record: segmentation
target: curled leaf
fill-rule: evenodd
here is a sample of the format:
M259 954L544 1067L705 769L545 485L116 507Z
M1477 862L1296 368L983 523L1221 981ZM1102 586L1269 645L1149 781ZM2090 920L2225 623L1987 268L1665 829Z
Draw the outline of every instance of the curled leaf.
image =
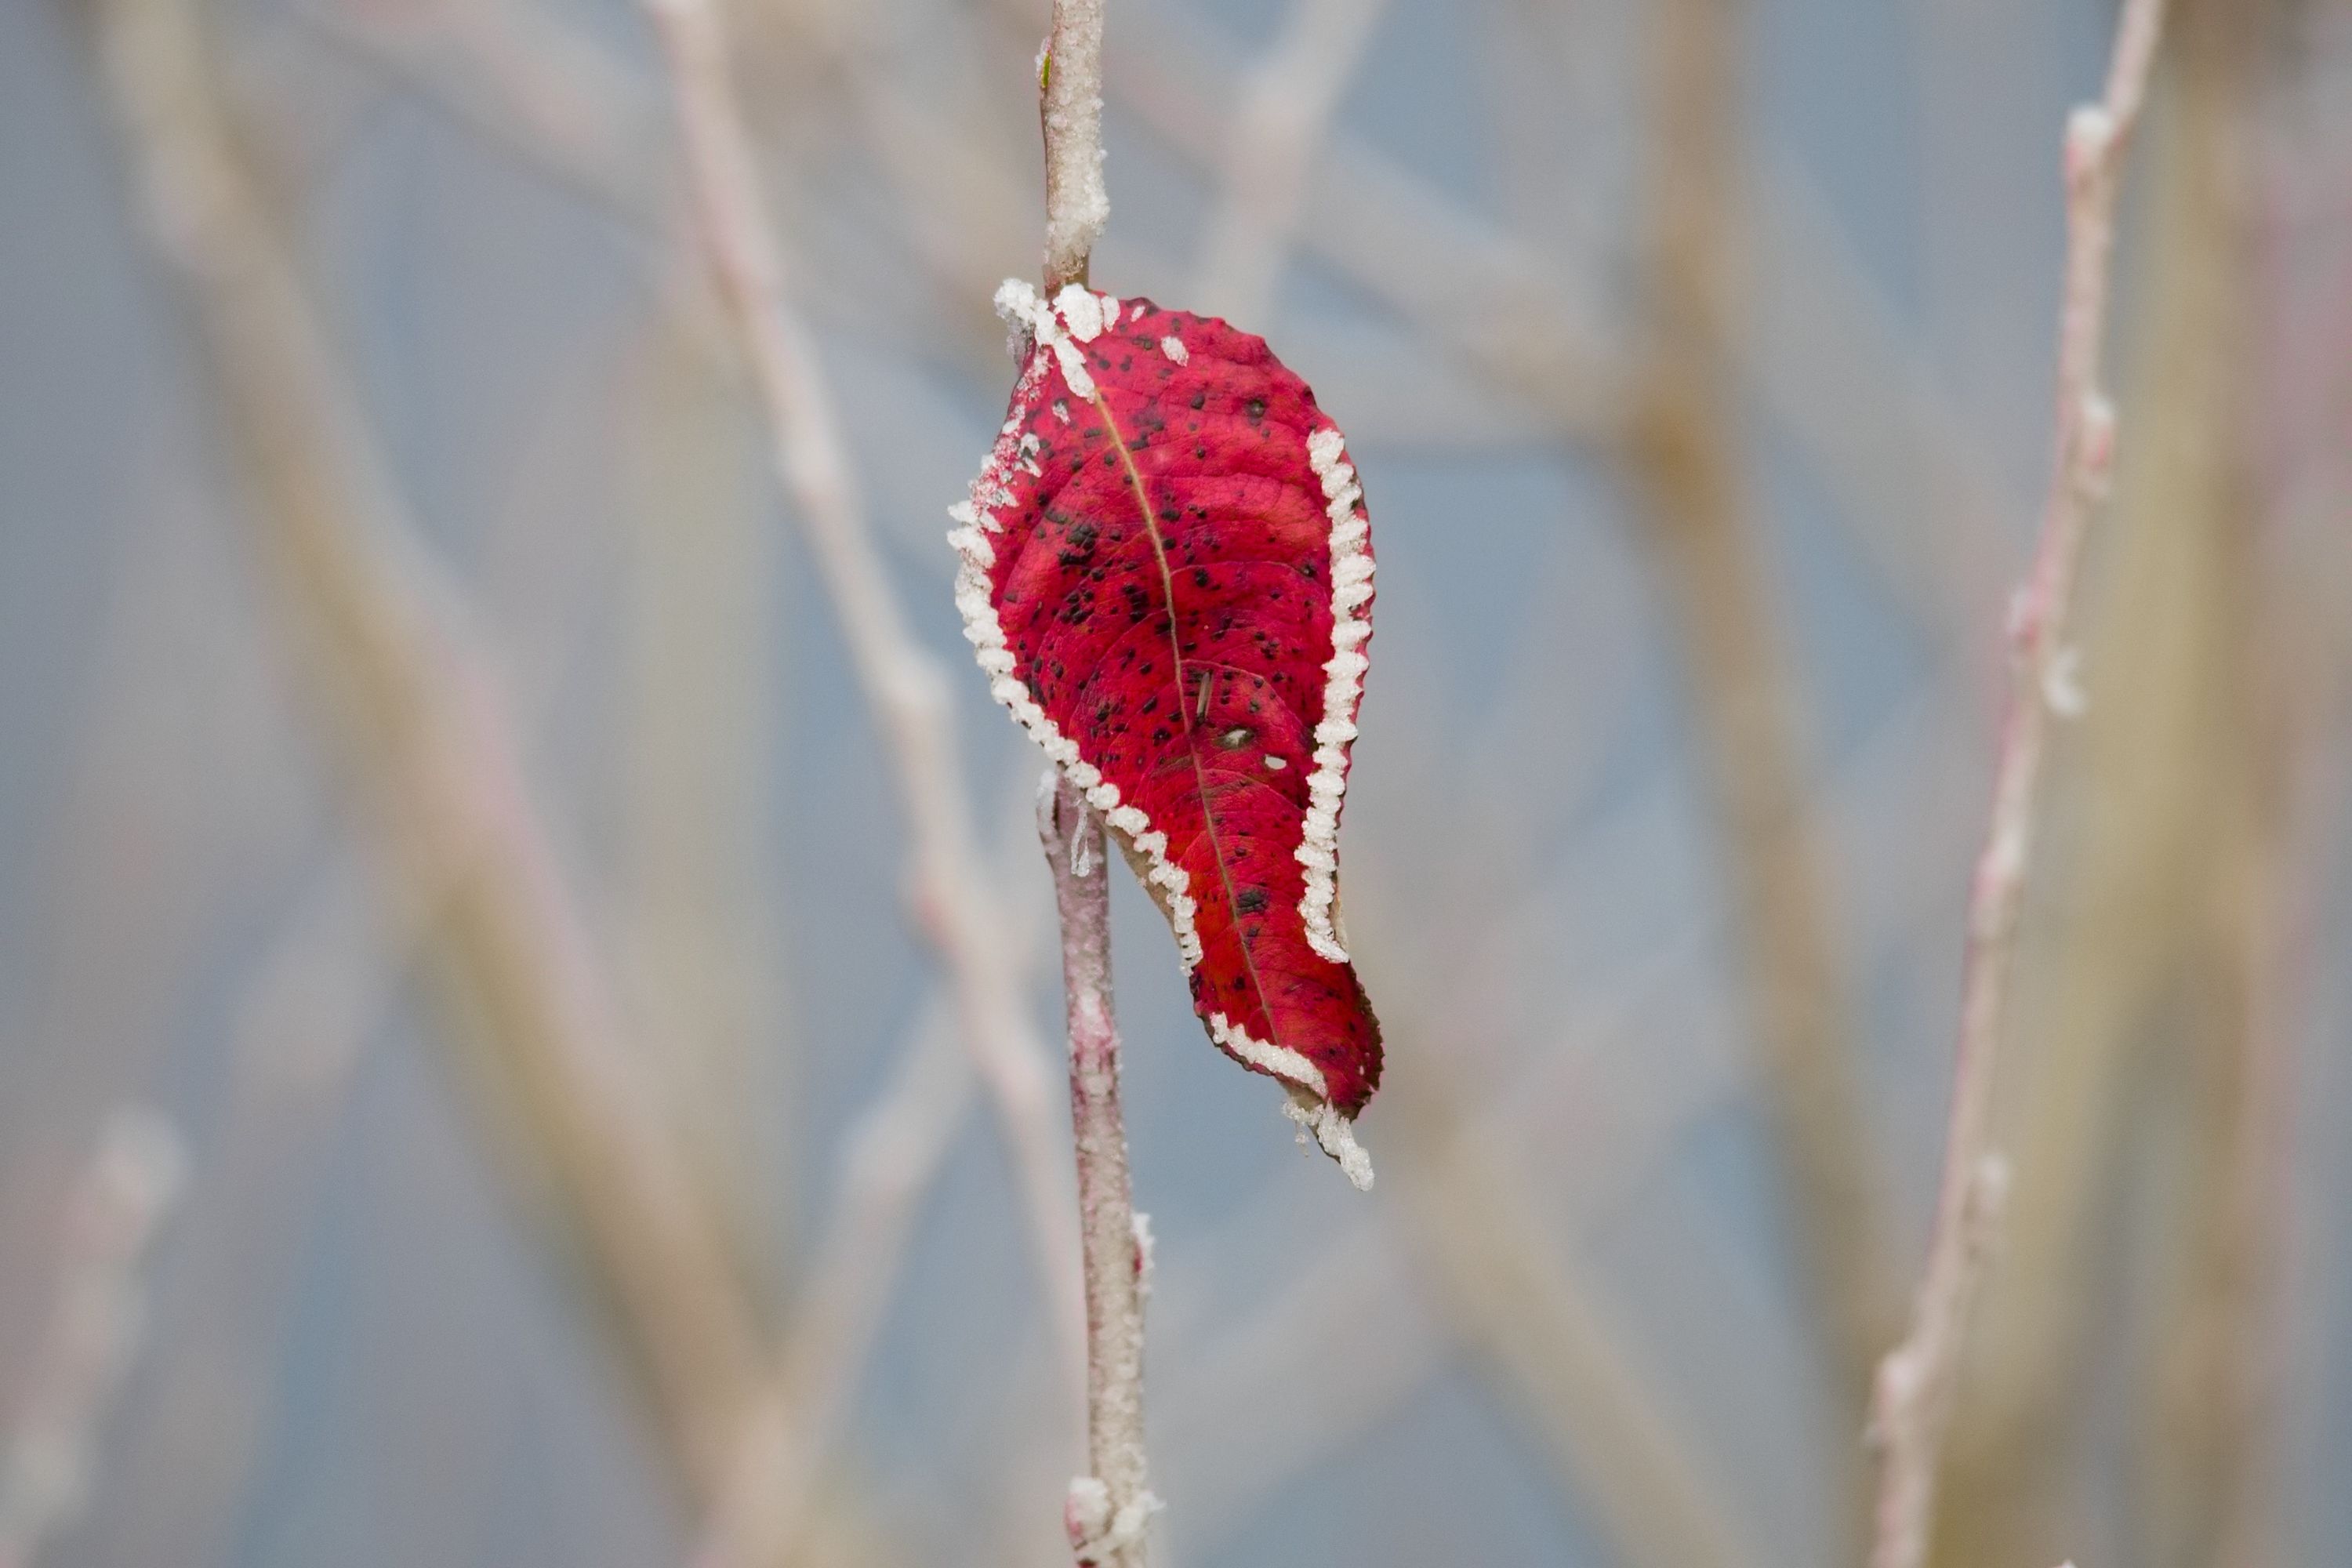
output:
M1006 423L950 539L962 557L958 600L992 690L1101 812L1171 924L1197 1011L1217 1046L1245 1066L1286 1083L1291 1115L1364 1186L1371 1173L1350 1127L1380 1080L1381 1035L1346 950L1337 892L1337 835L1367 657L1373 565L1362 494L1339 430L1260 340L1220 321L1069 286L1049 303L1025 284L1007 282L996 302L1028 340Z

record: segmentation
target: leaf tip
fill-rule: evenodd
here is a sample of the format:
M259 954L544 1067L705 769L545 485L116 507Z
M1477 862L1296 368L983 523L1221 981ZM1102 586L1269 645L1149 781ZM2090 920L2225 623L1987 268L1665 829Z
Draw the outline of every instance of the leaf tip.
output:
M1310 1135L1326 1153L1339 1163L1353 1187L1367 1193L1373 1187L1374 1174L1370 1155L1354 1138L1351 1121L1328 1102L1303 1089L1292 1086L1283 1113L1299 1127L1298 1139L1303 1145Z

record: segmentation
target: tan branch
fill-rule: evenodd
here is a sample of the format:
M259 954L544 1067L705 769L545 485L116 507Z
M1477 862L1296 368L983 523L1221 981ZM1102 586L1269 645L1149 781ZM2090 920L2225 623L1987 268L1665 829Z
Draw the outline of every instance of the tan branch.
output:
M1040 786L1038 832L1055 885L1061 926L1072 1102L1087 1309L1089 1474L1072 1482L1065 1518L1071 1544L1080 1567L1145 1568L1149 1521L1160 1505L1149 1488L1143 1418L1144 1302L1150 1284L1150 1251L1147 1223L1133 1208L1119 1090L1120 1047L1112 999L1107 855L1103 826L1081 792L1054 769Z

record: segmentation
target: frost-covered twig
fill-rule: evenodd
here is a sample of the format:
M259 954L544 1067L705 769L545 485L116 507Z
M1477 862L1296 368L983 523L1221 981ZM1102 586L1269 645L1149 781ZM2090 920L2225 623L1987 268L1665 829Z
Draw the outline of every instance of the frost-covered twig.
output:
M1055 889L1062 939L1070 1082L1087 1318L1087 1410L1090 1473L1072 1480L1066 1501L1065 1526L1079 1568L1144 1568L1150 1517L1161 1505L1149 1489L1143 1415L1143 1310L1150 1264L1149 1226L1133 1210L1118 1084L1120 1049L1112 996L1106 842L1102 821L1057 766L1042 780L1038 802L1039 834ZM1092 248L1108 218L1100 141L1103 0L1055 0L1053 27L1041 59L1040 113L1046 178L1046 236L1044 279L1048 291L1086 279Z
M0 1452L0 1568L31 1568L45 1542L83 1512L89 1493L98 1428L142 1340L144 1300L141 1269L152 1240L178 1198L185 1158L173 1125L150 1110L126 1110L116 1113L104 1129L96 1154L68 1202L66 1241L50 1321L37 1350L32 1381L10 1422L5 1452Z
M1045 1044L1027 1016L1010 954L1011 925L981 862L940 662L914 637L870 535L813 342L789 301L747 133L729 76L725 41L709 0L644 0L661 37L676 98L696 226L719 291L734 320L768 419L775 469L791 495L845 634L865 698L877 722L911 832L919 921L948 967L967 1042L998 1109L1028 1213L1041 1278L1074 1372L1083 1334L1066 1187L1055 1159Z
M1820 220L1828 208L1814 194L1791 190L1787 161L1765 165L1772 184L1759 195L1756 273L1762 278L1756 328L1727 346L1764 405L1817 467L1844 513L1882 525L1856 529L1855 543L1881 562L1909 608L1937 628L1956 626L1973 575L1942 569L1947 510L1928 508L1924 526L1896 527L1918 512L1923 474L1938 492L1958 479L1971 495L1992 491L1984 463L1900 336L1854 310L1871 293L1840 238ZM1342 123L1327 130L1313 177L1302 184L1297 234L1301 247L1392 308L1434 343L1572 440L1606 447L1616 432L1622 357L1609 325L1617 313L1591 279L1568 270L1384 154ZM1214 172L1227 159L1232 84L1246 78L1240 58L1205 22L1177 8L1142 6L1123 23L1127 42L1108 68L1121 105L1193 165ZM1034 0L996 0L1025 27Z
M1327 125L1372 37L1387 0L1296 0L1283 33L1251 73L1229 128L1223 200L1208 223L1197 287L1200 309L1233 319L1254 331L1262 326L1298 215L1302 189Z
M2141 110L2161 26L2164 0L2126 0L2103 100L2071 115L2063 144L2068 241L2059 334L2055 455L2035 560L2011 609L2011 686L2001 737L1990 827L1976 868L1969 906L1960 1028L1948 1139L1930 1255L1908 1336L1880 1364L1874 1413L1874 1432L1883 1449L1873 1568L1918 1568L1933 1521L1936 1479L1972 1299L2007 1185L2007 1163L1993 1143L1990 1112L2017 922L2032 848L2036 796L2049 714L2075 712L2081 702L2066 634L2073 583L2090 521L2105 492L2115 456L2115 414L2101 380L2121 161Z
M1065 1522L1078 1563L1142 1568L1149 1520L1160 1504L1149 1489L1143 1420L1143 1314L1151 1262L1148 1225L1133 1209L1119 1091L1120 1047L1112 999L1106 846L1102 822L1080 791L1055 769L1042 781L1038 806L1039 833L1055 885L1061 928L1088 1334L1087 1405L1090 1473L1071 1484Z
M1103 176L1101 58L1105 0L1055 0L1052 29L1041 59L1040 111L1045 148L1046 195L1046 233L1043 273L1049 296L1069 281L1085 282L1091 253L1108 219L1108 202Z

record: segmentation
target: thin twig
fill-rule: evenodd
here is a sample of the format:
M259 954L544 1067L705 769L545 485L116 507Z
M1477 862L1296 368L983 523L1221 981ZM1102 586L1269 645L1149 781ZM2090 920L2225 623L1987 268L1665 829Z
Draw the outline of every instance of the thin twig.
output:
M1042 1281L1075 1378L1083 1334L1066 1189L1055 1159L1044 1041L1027 1016L1008 948L1012 928L981 862L940 664L913 636L869 532L812 339L784 294L783 273L729 68L725 40L709 0L645 0L668 62L692 192L693 217L720 293L734 319L768 419L775 468L793 499L844 629L866 702L877 721L910 828L920 923L949 970L968 1045L995 1101L1027 1210Z
M1043 274L1049 295L1069 281L1085 281L1092 250L1108 220L1108 201L1103 179L1101 58L1105 0L1055 0L1052 28L1041 63L1040 113L1045 146L1046 233Z
M1696 1494L1722 1522L1716 1535L1754 1543L1753 1522L1692 1474L1709 1456L1693 1445L1670 1454L1682 1471L1656 1469L1608 1400L1558 1401L1528 1391L1572 1383L1608 1387L1633 1377L1632 1346L1579 1332L1579 1323L1614 1327L1585 1276L1543 1226L1513 1225L1460 1202L1504 1164L1509 1186L1558 1194L1564 1209L1541 1217L1572 1237L1602 1234L1648 1184L1675 1138L1713 1110L1751 1091L1750 1058L1736 1051L1729 1020L1709 1008L1696 1027L1678 1014L1722 938L1713 918L1647 948L1598 990L1582 985L1565 1016L1546 1009L1543 1045L1463 1108L1457 1135L1423 1147L1420 1116L1400 1122L1401 1158L1432 1191L1402 1210L1413 1227L1388 1239L1397 1214L1355 1215L1299 1258L1275 1298L1209 1339L1195 1331L1181 1385L1164 1397L1158 1419L1164 1450L1184 1456L1185 1541L1202 1552L1428 1378L1449 1352L1448 1337L1481 1349L1470 1364L1547 1447L1564 1492L1605 1500L1595 1515L1626 1534L1625 1560L1691 1568L1690 1531L1625 1500ZM1881 821L1960 761L1956 722L1966 705L1948 685L1843 757L1828 787L1831 814L1840 821ZM1871 860L1886 872L1855 919L1881 947L1858 954L1874 968L1932 940L1933 893L1975 848L1938 811L1924 835L1915 826ZM1428 993L1450 1033L1431 1041L1434 1055L1508 1028L1486 1029L1472 1010L1495 1005L1492 995L1465 990L1459 965L1409 945L1390 949L1406 995ZM1468 1289L1417 1291L1412 1264L1435 1249L1479 1255L1478 1270L1544 1279L1540 1293L1496 1309ZM1305 1409L1266 1372L1318 1355L1364 1369L1359 1383ZM1305 1216L1263 1203L1217 1239L1215 1252L1258 1257L1268 1233L1293 1235ZM1591 828L1594 842L1636 838L1650 806L1622 805ZM1492 930L1534 925L1555 889L1491 910ZM1608 1352L1607 1360L1523 1376L1519 1369L1560 1360L1562 1349ZM1502 802L1496 833L1512 845L1526 841L1517 803ZM1475 860L1457 870L1491 900L1492 881ZM1486 1232L1475 1248L1423 1225ZM1445 1168L1466 1156L1486 1169L1460 1178ZM1544 1313L1572 1294L1573 1315L1553 1322ZM1635 1047L1671 1036L1682 1048L1664 1054ZM1448 795L1448 808L1484 817L1476 804ZM1593 880L1570 871L1564 885L1580 889ZM1575 1122L1562 1127L1561 1107L1578 1107Z
M2036 798L2049 712L2074 712L2080 703L2066 633L2073 584L2088 529L2114 467L2115 415L2102 381L2117 186L2123 156L2139 116L2162 24L2163 0L2128 0L2120 19L2104 101L2074 111L2065 136L2068 244L2059 335L2055 456L2035 563L2012 607L2011 688L1998 763L1991 823L1971 889L1956 1076L1933 1239L1910 1334L1879 1366L1873 1426L1883 1450L1873 1568L1918 1568L1934 1519L1936 1479L1972 1299L2005 1194L2008 1164L1992 1142L1991 1100L2016 929L2032 847Z
M434 97L461 122L528 160L555 183L652 231L659 190L654 104L636 75L587 30L538 0L426 0L421 4L374 4L362 0L298 0L288 14L394 82Z
M1037 826L1055 889L1062 939L1071 1099L1087 1312L1087 1411L1090 1472L1071 1482L1065 1510L1065 1528L1079 1568L1145 1568L1150 1520L1162 1504L1149 1489L1143 1413L1143 1311L1150 1265L1149 1225L1134 1212L1118 1087L1120 1051L1111 986L1108 900L1104 826L1081 791L1055 767L1040 783ZM1092 249L1109 216L1100 143L1103 0L1055 0L1052 30L1041 59L1040 111L1046 179L1046 239L1043 280L1048 291L1086 280Z
M167 1348L142 1387L136 1421L122 1440L121 1462L139 1483L109 1513L97 1555L106 1561L210 1563L230 1556L226 1531L240 1500L250 1496L269 1428L269 1411L285 1381L278 1352L296 1322L298 1282L323 1189L321 1174L345 1121L363 1042L392 1011L408 968L398 961L421 944L415 911L394 931L373 898L362 856L342 847L292 910L232 1006L226 1089L174 1239L169 1310L155 1330Z
M2259 1484L2262 1420L2242 1357L2278 1341L2260 1321L2261 1260L2285 1221L2249 1201L2246 1163L2282 1157L2258 1110L2278 976L2265 973L2272 863L2284 842L2273 772L2292 746L2275 631L2291 618L2267 599L2263 553L2275 543L2260 473L2284 404L2256 362L2267 199L2257 195L2255 121L2270 45L2266 0L2193 0L2168 12L2165 47L2167 108L2145 151L2141 279L2130 295L2132 443L2118 454L2115 510L2128 524L2098 544L2100 570L2076 616L2085 668L2131 673L2102 687L2049 786L2046 816L2073 823L2053 886L2024 914L2011 1036L2035 1043L2004 1068L2002 1135L2021 1201L2003 1224L2000 1263L1973 1311L1967 1385L1946 1445L1930 1558L1958 1563L2045 1556L2074 1506L2082 1459L2102 1439L2095 1389L2131 1377L2142 1415L2129 1423L2140 1463L2126 1535L2139 1562L2216 1561L2223 1521ZM2144 1335L2108 1332L2122 1281Z
M1055 885L1061 928L1088 1334L1087 1416L1090 1473L1071 1485L1065 1523L1078 1563L1141 1568L1147 1559L1146 1528L1160 1501L1149 1489L1143 1420L1143 1313L1150 1261L1148 1226L1133 1209L1119 1093L1120 1047L1112 1000L1106 845L1101 821L1077 788L1055 769L1040 784L1038 830Z

